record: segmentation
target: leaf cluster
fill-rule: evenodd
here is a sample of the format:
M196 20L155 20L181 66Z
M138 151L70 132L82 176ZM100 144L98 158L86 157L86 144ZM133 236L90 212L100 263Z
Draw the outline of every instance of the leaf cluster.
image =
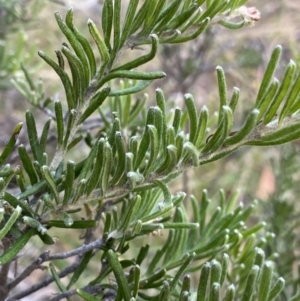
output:
M97 300L111 294L118 300L234 300L234 295L245 300L273 301L283 288L284 281L276 275L273 265L260 248L272 235L260 240L256 236L257 231L265 226L263 222L246 229L245 223L254 206L244 209L241 204L235 208L236 194L227 202L222 191L220 205L210 218L207 213L209 201L205 190L200 203L194 196L190 198L194 215L191 221L183 203L186 194L171 195L167 184L187 169L215 161L231 153L243 145L267 146L285 143L299 138L300 73L295 63L290 61L280 83L274 76L281 52L280 45L274 49L253 106L240 129L234 130L234 115L240 92L236 87L228 97L225 74L220 65L216 69L219 95L219 111L210 116L206 106L198 109L192 94L184 94L184 108L170 110L162 89L156 89L154 106L145 109L147 95L135 96L154 80L165 76L164 72L158 71L147 72L134 70L155 58L159 43L182 43L198 37L215 18L222 25L230 27L225 19L238 9L247 1L160 1L146 0L140 5L139 0L131 0L126 10L124 21L121 25L121 0L105 0L101 17L102 35L93 20L88 20L87 25L100 59L99 64L90 41L75 27L73 9L68 10L65 18L55 12L56 21L67 42L63 42L61 49L55 51L56 61L41 50L37 53L58 75L64 88L65 101L45 96L42 82L35 83L26 68L22 68L26 79L14 81L14 85L33 105L44 109L51 116L40 129L32 112L26 111L26 123L29 146L18 145L18 153L22 166L11 166L8 160L17 144L17 137L22 128L22 123L17 124L0 157L0 220L1 224L0 239L11 238L0 257L0 265L7 270L18 254L33 236L37 235L43 244L54 244L56 239L49 234L50 228L81 229L86 232L82 246L69 252L54 254L45 251L22 273L4 287L8 292L45 262L50 262L51 279L42 281L32 288L16 294L13 298L22 298L54 281L62 293L51 300L57 300L77 294L86 300ZM162 247L152 257L149 243L142 247L135 259L121 259L130 248L130 242L141 236L158 234L168 228L168 238ZM72 290L88 266L95 258L101 261L101 271L85 286ZM133 49L150 43L149 53L123 64L117 62L125 48ZM96 114L103 124L96 134L81 129ZM72 268L58 271L53 260L74 257L78 257ZM83 141L90 150L78 161L66 159L73 149L79 151ZM49 135L53 129L56 133L56 149L53 159L47 154ZM201 270L197 293L193 292L191 278L183 274ZM230 284L222 298L220 292L227 278ZM72 273L68 285L61 283L61 278ZM17 183L18 191L10 189L13 180ZM95 237L96 229L100 229L100 237ZM115 280L107 281L112 274Z

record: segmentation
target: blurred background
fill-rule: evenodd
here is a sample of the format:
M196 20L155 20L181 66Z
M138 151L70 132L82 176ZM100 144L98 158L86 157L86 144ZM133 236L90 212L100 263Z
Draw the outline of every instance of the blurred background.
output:
M250 0L246 6L254 6L261 12L261 20L253 27L249 27L234 31L216 25L212 26L196 40L183 45L161 45L158 57L146 68L165 71L168 75L165 79L153 83L148 89L150 97L149 105L154 102L153 93L157 87L161 87L170 103L170 108L177 106L183 107L183 95L188 92L193 94L198 106L206 105L212 115L218 104L218 94L215 67L220 64L226 72L229 96L234 86L240 88L240 101L236 112L234 128L238 129L244 121L244 117L253 104L265 68L272 51L277 44L282 44L283 54L277 74L279 80L291 58L300 64L300 2L291 0L272 0L268 1ZM258 199L255 220L265 220L268 224L268 231L275 233L279 237L270 243L267 251L271 254L275 249L278 254L278 273L294 285L293 279L299 257L299 217L300 209L298 204L300 172L300 144L297 140L291 144L277 147L259 148L246 147L221 160L188 172L171 184L173 192L183 190L200 198L203 189L207 188L212 199L216 198L221 187L230 196L236 189L240 190L240 201L249 205L254 199ZM45 93L52 99L65 97L60 81L53 71L38 57L37 51L41 49L54 58L54 52L65 40L58 28L53 13L58 10L63 16L70 6L74 7L75 23L80 31L88 36L87 19L91 18L100 28L102 4L102 0L9 0L0 0L0 126L1 130L0 147L4 145L17 122L24 121L24 112L30 107L42 125L50 116L44 110L31 104L15 89L11 79L24 76L19 66L22 63L35 81L42 79ZM146 50L126 50L125 57L129 58ZM27 144L24 130L20 137L20 143ZM62 244L73 243L68 241L60 241L55 247L59 251ZM47 150L51 153L55 148L55 138ZM33 247L32 258L41 252ZM27 300L40 300L38 294ZM18 164L13 157L12 164ZM121 3L126 6L127 1Z

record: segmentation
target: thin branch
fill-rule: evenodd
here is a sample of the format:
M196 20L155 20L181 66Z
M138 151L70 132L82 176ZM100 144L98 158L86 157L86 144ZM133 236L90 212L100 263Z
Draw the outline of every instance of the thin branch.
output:
M56 116L51 109L50 109L46 107L41 106L37 106L40 110L48 116L52 118L55 122L56 119Z
M54 281L54 277L50 276L38 283L33 285L29 288L25 290L10 297L11 300L17 299L17 300L25 297L47 286ZM77 261L57 274L60 276L58 277L62 278L75 271L79 264Z
M9 291L15 287L22 281L30 275L34 270L39 269L43 269L45 268L40 265L44 262L49 258L50 251L45 251L38 257L27 267L23 270L23 272L10 282L9 282L7 286Z
M7 284L9 269L10 269L11 261L9 261L9 262L3 265L0 270L0 301L5 300L9 292L6 285ZM3 241L2 242L4 250L7 250L10 246L11 245L9 239L5 238L1 240Z
M8 276L8 274L10 267L11 262L9 262L5 264L1 267L0 274L0 282L1 286L6 284Z
M59 259L63 259L81 254L82 254L94 249L98 249L106 245L105 244L101 238L89 244L85 245L82 246L78 248L68 252L64 252L60 253L50 256L49 257L47 261L55 260Z
M29 276L35 269L40 268L40 265L44 262L59 259L63 259L82 254L94 249L98 249L104 246L105 244L101 238L89 244L85 245L78 248L68 252L59 253L51 256L46 252L42 253L39 257L34 260L30 266L25 269L22 273L9 284L10 287L14 287L16 285L25 278ZM31 294L36 291L48 285L55 280L50 276L45 279L39 283L30 287L30 288L13 296L12 298L19 299ZM77 258L74 263L70 266L63 270L58 274L60 278L64 277L69 274L73 272L77 268L81 261Z
M100 221L102 217L102 213L106 212L110 206L111 205L110 202L106 202L105 204L102 204L102 206L100 210L98 210L97 211L95 218L96 221L98 221L97 226L91 229L88 229L84 238L84 242L85 244L89 244L93 237L93 235L95 231L99 224L99 220ZM99 209L99 207L97 208Z
M102 292L103 292L106 287L106 286L101 285L97 284L99 285L90 286L86 286L81 289L90 294L98 294ZM58 301L62 299L67 298L76 294L77 294L76 290L69 290L69 291L57 295L49 300L50 301ZM109 293L111 294L111 295L116 292L113 291Z

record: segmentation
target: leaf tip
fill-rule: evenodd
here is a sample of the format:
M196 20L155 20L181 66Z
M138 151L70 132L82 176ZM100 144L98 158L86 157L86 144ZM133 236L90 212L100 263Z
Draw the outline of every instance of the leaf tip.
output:
M22 212L22 208L18 205L15 209L15 211L19 214Z
M231 108L227 105L225 105L221 107L224 109L222 110L227 111L231 111Z
M150 33L150 37L157 40L158 38L157 34L152 33L151 35Z
M55 11L54 14L55 17L58 18L56 17L62 18L59 12L57 11Z
M260 110L256 108L254 110L253 108L252 114L257 115L260 113Z
M208 109L206 105L203 105L202 109L201 110L205 112L208 112Z
M192 98L192 94L191 93L187 93L185 94L184 95L184 99L187 99Z
M291 59L289 62L289 65L292 67L296 67L296 62L295 61Z

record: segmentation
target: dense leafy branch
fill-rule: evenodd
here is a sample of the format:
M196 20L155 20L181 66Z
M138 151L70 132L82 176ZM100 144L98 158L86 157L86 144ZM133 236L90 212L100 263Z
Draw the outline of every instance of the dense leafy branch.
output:
M195 215L190 219L183 204L185 193L171 194L166 184L187 169L215 161L231 153L244 145L276 145L299 139L300 77L296 64L291 60L280 82L273 77L282 51L280 45L274 49L252 109L240 129L234 129L234 116L239 98L239 89L234 88L231 97L228 96L225 74L220 65L216 69L220 104L218 113L210 116L206 105L198 110L192 94L184 94L185 109L176 108L170 111L162 89L156 89L156 106L145 109L147 94L139 98L133 95L143 90L155 80L164 77L166 73L159 71L148 72L133 70L153 60L161 43L182 43L196 38L209 26L221 25L233 29L252 24L259 19L259 11L242 6L248 1L190 1L159 1L147 0L140 4L138 0L130 0L121 25L121 0L105 0L102 13L102 34L92 20L88 20L88 28L99 54L99 66L90 41L74 26L72 9L68 10L65 20L59 13L55 13L57 24L67 40L56 53L57 62L41 50L37 53L56 73L62 82L65 93L65 102L45 97L41 81L35 84L24 66L25 79L15 79L14 86L35 105L50 113L56 127L57 144L54 158L49 158L46 150L52 120L46 121L39 135L37 122L30 110L25 113L30 148L20 145L17 152L23 167L11 167L8 163L23 123L16 126L0 157L0 195L1 199L0 218L0 239L10 238L0 257L0 288L6 291L1 300L5 300L11 290L38 268L44 269L43 263L49 261L49 269L52 275L31 288L16 294L12 298L22 298L52 282L56 283L61 293L51 300L59 300L76 294L87 300L98 300L94 295L104 298L110 294L117 300L220 300L221 290L225 292L225 300L274 300L283 288L284 280L277 275L272 263L261 248L274 235L267 233L260 241L256 235L266 224L262 222L247 229L245 222L253 210L254 205L244 208L242 204L235 206L237 193L227 203L223 191L220 192L220 203L210 218L207 210L210 202L205 190L200 203L193 195L188 199ZM52 255L48 252L43 253L17 277L7 283L9 266L32 237L37 235L44 244L54 244L56 240L47 233L52 227L70 229L84 229L86 233L85 244L71 251ZM138 255L131 259L121 259L130 247L129 243L137 237L150 234L158 235L167 229L168 237L163 246L150 256L150 244L141 247ZM86 286L73 290L89 263L99 255L102 266L101 270ZM149 53L126 63L118 62L125 49L133 49L149 44ZM103 126L95 136L81 131L85 123L97 112L100 116ZM85 141L89 149L80 162L66 161L66 155L75 149L80 150L80 141ZM74 264L59 272L51 261L76 256ZM191 280L185 273L200 271L201 275L197 290L193 292ZM92 234L96 227L100 227L102 237L94 239ZM9 185L14 178L20 191L11 191ZM60 279L72 273L68 285L63 284ZM78 220L78 211L85 211L85 219ZM105 280L110 275L114 279L109 283ZM92 205L98 214L93 215ZM67 73L66 62L71 70ZM225 283L231 284L223 289Z

